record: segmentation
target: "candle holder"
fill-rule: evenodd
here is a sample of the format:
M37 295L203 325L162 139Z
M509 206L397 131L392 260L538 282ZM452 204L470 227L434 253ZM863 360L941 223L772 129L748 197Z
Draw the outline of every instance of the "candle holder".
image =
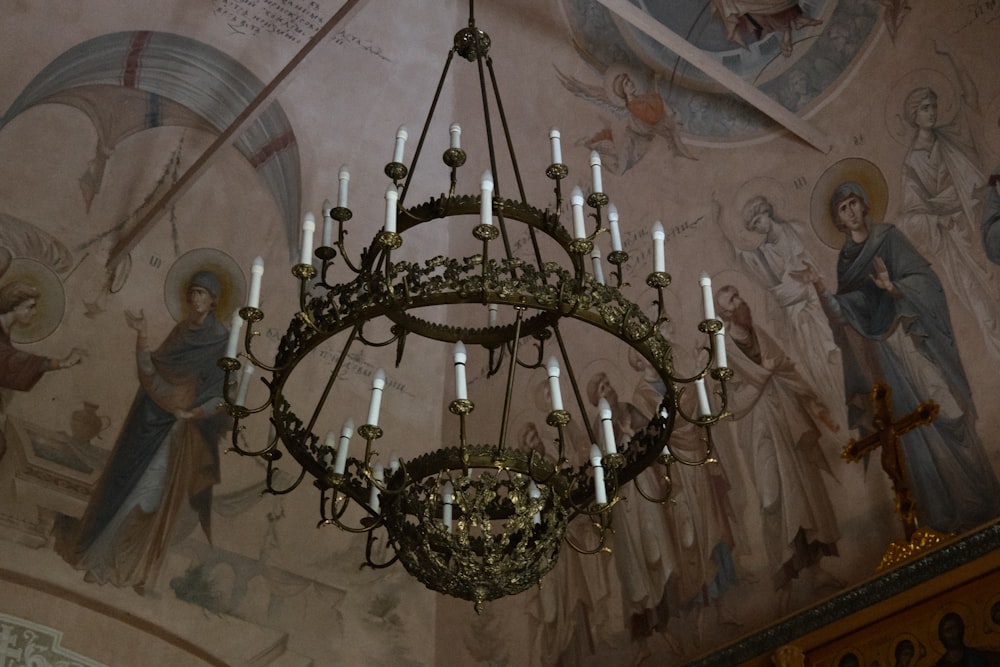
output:
M338 206L330 209L330 216L334 219L341 223L349 221L353 217L353 213L349 208Z
M671 281L671 276L665 272L656 271L649 274L646 279L646 283L648 286L660 289L664 288L670 285Z
M588 257L594 248L594 242L589 239L573 239L569 246L569 250L574 254Z
M379 426L371 424L365 424L358 427L357 433L370 442L379 439L383 436L383 431Z
M292 274L301 280L312 280L317 274L317 270L312 264L300 263L292 267Z
M390 162L385 166L384 171L385 174L396 183L406 177L408 172L407 167L403 164L399 162Z
M489 224L478 224L473 231L473 236L477 239L483 241L491 241L499 237L500 232L496 226Z
M568 174L568 165L561 163L551 163L546 169L545 173L547 177L553 180L563 180Z
M449 147L443 154L442 158L445 164L450 168L455 169L464 165L467 158L466 152L460 148Z
M402 245L402 236L396 232L381 230L376 237L376 241L379 246L386 249L394 250L400 248Z
M602 192L593 192L587 196L586 203L593 208L599 208L607 205L610 201L608 195Z

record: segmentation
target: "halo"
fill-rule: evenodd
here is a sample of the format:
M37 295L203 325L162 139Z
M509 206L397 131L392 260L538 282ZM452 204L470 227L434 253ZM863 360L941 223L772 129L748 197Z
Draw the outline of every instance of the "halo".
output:
M216 316L220 321L227 322L233 313L245 299L246 284L243 272L231 256L215 248L199 248L187 252L176 260L168 272L164 285L164 298L168 311L175 321L185 319L188 313L187 298L187 290L190 279L199 271L209 271L215 274L221 285L221 292L215 310Z
M890 136L903 145L909 145L912 138L913 128L905 117L903 108L907 97L913 90L923 87L929 87L937 94L938 114L936 125L941 126L951 123L957 112L957 96L954 84L948 77L939 71L927 68L921 68L907 73L893 83L886 98L884 113L885 124Z
M611 64L604 72L602 84L606 98L613 106L624 108L626 103L624 99L614 90L614 82L620 74L627 74L639 92L646 92L650 89L649 78L648 74L645 74L635 67L622 64Z
M951 613L957 614L962 620L967 630L972 623L975 616L972 612L969 606L961 602L953 601L945 604L936 610L930 628L932 638L931 642L936 648L942 646L938 633L941 622L945 616Z
M765 235L747 230L743 220L743 208L753 197L762 196L771 204L776 216L782 217L787 204L787 199L785 190L776 179L768 177L755 177L745 182L737 191L732 200L732 215L726 217L722 222L726 227L727 234L737 248L743 251L752 250L758 247Z
M829 247L838 250L843 246L844 234L836 228L829 214L829 200L836 188L846 181L855 181L863 187L867 195L871 209L869 216L870 220L879 221L884 219L887 208L888 196L888 187L884 174L875 164L864 158L845 158L828 167L817 181L813 189L810 205L810 222L814 232L821 241Z
M23 282L37 289L41 293L37 303L35 316L32 322L26 326L14 326L10 333L12 342L24 344L40 341L52 334L62 321L65 310L65 295L62 283L54 271L44 264L33 259L21 257L11 259L0 281L0 288L16 281Z
M591 408L588 389L592 378L599 373L603 372L607 377L612 387L618 395L620 401L625 400L630 400L633 385L629 383L624 372L625 366L614 359L606 358L597 358L589 362L578 376L580 383L581 394L586 405Z

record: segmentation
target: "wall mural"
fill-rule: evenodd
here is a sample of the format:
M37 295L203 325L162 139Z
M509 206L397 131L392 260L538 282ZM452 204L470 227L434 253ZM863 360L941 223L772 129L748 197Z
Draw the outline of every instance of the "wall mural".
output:
M678 194L677 205L643 201L647 213L663 217L675 248L714 244L704 268L713 278L716 311L728 331L732 417L714 431L718 461L704 467L673 466L670 481L648 470L615 509L614 534L601 546L585 521L573 525L570 538L596 555L566 549L541 589L493 606L445 633L459 655L482 664L590 664L612 654L639 665L691 659L871 576L869 532L887 539L898 530L887 479L875 459L849 468L839 455L849 438L875 432L870 394L875 380L889 381L896 415L932 399L941 407L937 420L902 437L920 523L945 533L967 530L1000 516L996 445L983 430L992 417L980 365L1000 357L1000 172L994 107L979 98L998 91L968 59L958 31L929 40L921 61L898 71L853 138L828 155L796 153L795 173L759 173L749 164L726 175L735 187ZM157 231L174 256L142 273L125 258L110 273L91 269L88 286L70 283L135 225L178 180L196 134L221 132L262 88L260 78L221 49L169 31L123 31L89 38L65 49L23 85L0 120L0 138L50 104L83 111L96 137L73 180L82 223L72 230L0 209L0 472L58 492L19 541L58 554L59 575L77 576L98 592L119 589L156 604L178 603L295 635L294 648L318 660L333 642L364 636L371 660L418 665L432 617L402 591L398 572L357 572L358 547L324 537L322 554L304 563L289 557L301 542L290 539L290 498L262 496L260 464L222 458L230 423L218 411L222 377L216 365L246 286L241 262L220 249L186 241L178 218ZM558 17L573 39L545 71L559 104L577 116L563 131L579 153L598 151L614 178L637 179L639 188L660 187L668 169L704 176L747 140L764 155L776 126L674 55L590 0L562 0ZM800 2L639 2L644 10L800 115L837 102L869 52L907 48L914 9L903 1L819 0ZM234 143L256 182L275 206L278 251L295 253L302 203L298 127L275 102ZM936 611L918 634L895 633L890 644L842 649L823 664L933 664L941 655L992 657L1000 631L993 599L991 625L961 609ZM618 442L649 420L664 390L643 359L613 357L596 344L580 376L583 402L610 402ZM141 134L172 130L143 168L151 175L120 217L89 218L127 168L113 162ZM212 17L239 39L303 41L299 28L321 25L321 8L309 2L302 22L269 23L247 3L215 1ZM552 452L547 381L530 391L510 430L522 444ZM678 323L690 320L677 283L665 293L677 370L694 369L703 354ZM120 405L98 399L64 377L100 366L114 382ZM331 42L387 64L388 52L367 36L340 31ZM565 429L570 449L587 449L600 425L574 421ZM635 265L651 252L637 220L622 238ZM680 424L671 445L680 453L703 447L700 432ZM347 366L360 378L374 370L369 360L352 355ZM0 524L8 531L31 523L5 513ZM229 465L245 476L222 486ZM465 612L439 608L444 624ZM412 397L422 389L401 383L397 392Z

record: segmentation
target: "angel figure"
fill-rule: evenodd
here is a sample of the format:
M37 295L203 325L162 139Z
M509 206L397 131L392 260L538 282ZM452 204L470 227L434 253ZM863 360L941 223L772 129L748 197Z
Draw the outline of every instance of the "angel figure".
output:
M649 86L641 89L634 72L620 66L609 66L596 62L578 46L578 51L603 78L603 85L585 83L556 70L559 78L564 87L577 96L601 107L612 115L613 121L583 142L587 148L600 154L606 167L619 175L623 174L638 163L648 151L657 135L665 140L671 155L697 160L682 142L681 133L682 124L679 114L669 107L659 92L655 76Z

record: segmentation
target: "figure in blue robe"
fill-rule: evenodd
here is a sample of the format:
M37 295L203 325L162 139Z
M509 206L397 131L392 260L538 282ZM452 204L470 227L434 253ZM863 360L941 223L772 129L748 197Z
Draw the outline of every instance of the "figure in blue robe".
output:
M57 549L68 562L87 573L86 580L133 587L140 593L153 584L169 545L186 537L198 522L209 539L212 486L220 480L218 441L229 423L222 405L224 374L216 363L224 354L229 331L216 319L213 311L221 290L218 278L209 271L195 273L186 290L190 316L178 323L155 352L147 347L145 318L125 313L130 326L137 331L137 361L140 386L106 467L80 522L65 521L57 534Z
M956 344L943 287L926 259L921 256L894 225L869 222L869 198L861 185L849 180L835 190L829 203L829 214L847 238L838 258L838 292L828 293L820 280L812 277L842 352L849 425L864 434L872 432L870 392L876 381L884 381L891 387L894 413L899 416L912 412L921 402L934 401L940 406L939 416L929 425L914 429L901 437L908 482L915 496L918 524L946 533L967 530L995 518L1000 511L1000 486L975 429L976 409Z

